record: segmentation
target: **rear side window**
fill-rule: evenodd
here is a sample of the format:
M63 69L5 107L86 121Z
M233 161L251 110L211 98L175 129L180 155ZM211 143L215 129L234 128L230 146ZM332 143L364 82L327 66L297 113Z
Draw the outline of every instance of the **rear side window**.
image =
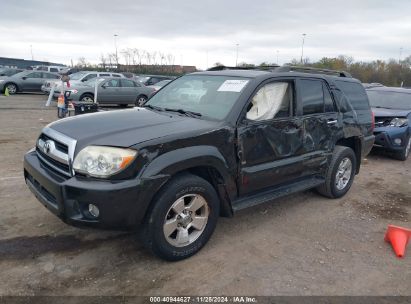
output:
M351 104L352 107L356 110L369 110L370 108L368 98L366 93L365 90L361 84L352 82L348 82L337 80L335 82L340 90L341 90L348 99Z
M117 74L112 74L112 77L121 77L121 75Z
M122 86L123 87L135 87L135 85L133 81L127 79L123 79L121 80Z
M58 69L56 68L50 68L50 72L58 72Z
M303 109L303 115L307 115L319 113L324 113L324 106L323 85L322 81L318 80L311 80L303 79L299 81L300 91Z

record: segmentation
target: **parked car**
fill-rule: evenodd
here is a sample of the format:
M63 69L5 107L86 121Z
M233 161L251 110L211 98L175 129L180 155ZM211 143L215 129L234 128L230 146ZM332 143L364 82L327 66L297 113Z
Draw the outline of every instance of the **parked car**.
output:
M0 79L0 91L4 92L7 87L9 94L15 94L19 92L40 92L42 85L45 81L55 81L60 78L60 75L55 73L38 71L27 70L8 77Z
M374 87L366 90L375 116L375 127L374 131L375 139L375 147L393 153L394 158L405 161L409 157L411 145L411 90L407 89L390 87Z
M70 69L68 67L62 66L37 66L33 67L33 70L39 71L43 71L50 72L59 73L61 74L66 72Z
M97 93L97 100L99 104L115 104L127 106L128 104L139 105L143 104L153 92L153 89L146 87L140 83L137 82L130 79L122 78L112 78L101 78L97 79L98 90ZM75 85L66 90L70 92L70 99L74 101L94 102L94 99L96 80L92 79L87 82ZM56 98L60 95L60 91L57 90L54 94Z
M155 254L167 260L179 260L193 255L205 245L213 232L219 216L232 216L236 211L263 203L299 191L314 188L327 197L338 198L346 194L359 170L363 158L371 149L374 141L372 116L366 92L358 80L348 77L309 73L301 73L288 69L269 71L228 70L200 72L185 75L167 85L140 107L122 111L109 111L63 119L45 127L36 142L36 147L24 156L24 174L27 185L41 203L66 223L104 228L118 228L139 229L144 245ZM180 89L188 87L199 90L199 94L183 95Z
M176 78L177 77L172 76L154 75L139 75L137 78L137 80L147 86L153 85L161 81L166 80L172 80Z
M70 80L70 85L74 86L80 83L83 83L88 81L97 77L115 77L124 78L124 75L123 75L119 73L105 72L89 71L79 71L81 72L74 73L70 75L69 74ZM56 90L61 90L61 81L55 82L57 81L47 81L42 85L41 89L44 93L49 94L52 86L56 85Z
M8 77L21 72L25 70L22 69L12 68L0 68L0 77L5 78L3 77Z
M154 89L154 93L155 92L159 90L164 86L172 81L172 80L168 79L170 80L164 80L160 81L153 85L147 86Z

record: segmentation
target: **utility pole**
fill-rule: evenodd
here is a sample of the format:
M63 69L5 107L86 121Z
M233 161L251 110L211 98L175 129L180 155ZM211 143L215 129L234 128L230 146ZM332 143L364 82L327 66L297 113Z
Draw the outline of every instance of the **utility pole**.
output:
M302 35L302 41L301 56L300 63L303 64L304 47L305 38L306 34L304 32Z
M31 57L32 60L34 60L33 54L32 45L30 45Z
M237 68L238 62L238 51L239 45L237 42L236 47L236 61L235 65Z
M400 47L399 52L399 58L398 63L401 64L401 60L403 48L404 47Z
M117 39L118 35L116 34L114 34L114 43L115 49L116 61L117 69L118 67L118 56L117 43Z
M279 63L279 50L277 50L276 53L277 57L277 61L276 62L278 66Z

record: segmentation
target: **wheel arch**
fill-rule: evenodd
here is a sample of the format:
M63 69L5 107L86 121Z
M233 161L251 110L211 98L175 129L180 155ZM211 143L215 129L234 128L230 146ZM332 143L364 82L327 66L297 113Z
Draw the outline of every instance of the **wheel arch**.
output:
M233 193L236 193L236 184L230 174L228 166L224 158L216 148L211 146L199 146L195 147L188 147L171 151L160 156L152 161L141 174L141 179L148 179L153 176L163 175L168 177L167 181L161 185L157 192L159 191L176 176L186 173L192 174L201 177L210 183L214 188L220 200L221 216L231 217L233 213L231 206L231 202L233 199ZM149 204L151 206L156 197L154 194Z
M343 138L337 141L335 145L345 146L350 148L354 151L356 158L356 174L358 174L360 170L361 162L362 146L361 139L358 137L353 137Z

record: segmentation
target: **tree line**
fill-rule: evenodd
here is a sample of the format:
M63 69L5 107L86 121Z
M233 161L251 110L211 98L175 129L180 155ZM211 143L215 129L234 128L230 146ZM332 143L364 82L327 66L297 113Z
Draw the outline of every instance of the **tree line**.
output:
M364 83L380 83L386 86L393 86L398 87L402 86L411 88L411 55L402 60L397 60L391 59L387 61L380 60L376 60L369 62L355 61L353 57L341 55L334 58L325 57L315 62L311 62L308 58L304 59L302 63L294 58L288 65L292 65L309 67L327 69L348 71L354 78L358 79ZM256 67L256 65L243 62L238 65L241 67ZM262 67L272 65L276 64L264 62L257 66Z

